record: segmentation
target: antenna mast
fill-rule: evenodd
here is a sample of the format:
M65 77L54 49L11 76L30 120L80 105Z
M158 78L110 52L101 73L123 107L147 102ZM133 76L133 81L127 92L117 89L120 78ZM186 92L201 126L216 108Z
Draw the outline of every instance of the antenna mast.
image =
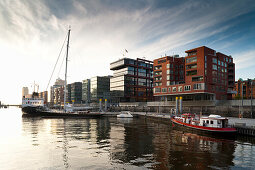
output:
M65 80L64 91L64 110L66 113L66 91L67 77L67 70L68 56L69 43L70 33L71 29L69 25L68 36L67 45L66 60L65 76Z

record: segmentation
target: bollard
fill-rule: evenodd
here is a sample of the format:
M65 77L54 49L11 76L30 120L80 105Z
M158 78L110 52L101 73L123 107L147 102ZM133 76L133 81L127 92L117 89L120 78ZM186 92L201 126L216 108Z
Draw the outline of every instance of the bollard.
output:
M182 113L182 97L180 97L180 101L179 108L180 106L179 111L181 115Z
M178 97L176 97L176 115L180 114L179 113L178 106Z
M99 110L101 113L102 109L102 99L99 99Z
M105 99L105 113L107 110L107 99Z

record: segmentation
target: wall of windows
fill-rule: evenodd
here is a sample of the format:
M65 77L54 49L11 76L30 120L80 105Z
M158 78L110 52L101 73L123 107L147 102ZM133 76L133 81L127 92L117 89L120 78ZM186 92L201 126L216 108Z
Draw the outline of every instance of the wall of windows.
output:
M186 64L194 62L197 62L197 56L189 58L186 59Z
M191 71L187 71L186 74L187 76L196 75L197 74L197 70L193 70Z
M197 68L197 64L189 64L191 65L186 65L186 69L192 69Z
M189 85L185 85L184 87L184 91L190 91L191 90L191 86Z

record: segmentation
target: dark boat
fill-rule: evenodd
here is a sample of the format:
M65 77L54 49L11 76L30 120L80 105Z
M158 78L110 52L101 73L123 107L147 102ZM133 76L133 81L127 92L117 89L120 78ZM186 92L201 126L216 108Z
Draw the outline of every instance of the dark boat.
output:
M74 112L69 110L68 112L63 110L57 110L49 109L46 107L32 107L29 106L22 108L24 118L25 117L37 117L37 116L41 117L58 118L68 118L66 117L73 118L98 118L100 117L105 114L101 112L84 112L76 111Z

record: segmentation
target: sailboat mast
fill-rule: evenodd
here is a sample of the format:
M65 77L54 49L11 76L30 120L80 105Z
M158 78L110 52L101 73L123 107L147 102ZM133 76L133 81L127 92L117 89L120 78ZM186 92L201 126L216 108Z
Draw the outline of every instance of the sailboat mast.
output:
M67 87L66 89L67 79L67 69L68 57L69 45L70 31L71 31L69 26L68 35L67 45L66 60L66 64L65 73L65 77L64 92L64 110L66 113L66 91Z

